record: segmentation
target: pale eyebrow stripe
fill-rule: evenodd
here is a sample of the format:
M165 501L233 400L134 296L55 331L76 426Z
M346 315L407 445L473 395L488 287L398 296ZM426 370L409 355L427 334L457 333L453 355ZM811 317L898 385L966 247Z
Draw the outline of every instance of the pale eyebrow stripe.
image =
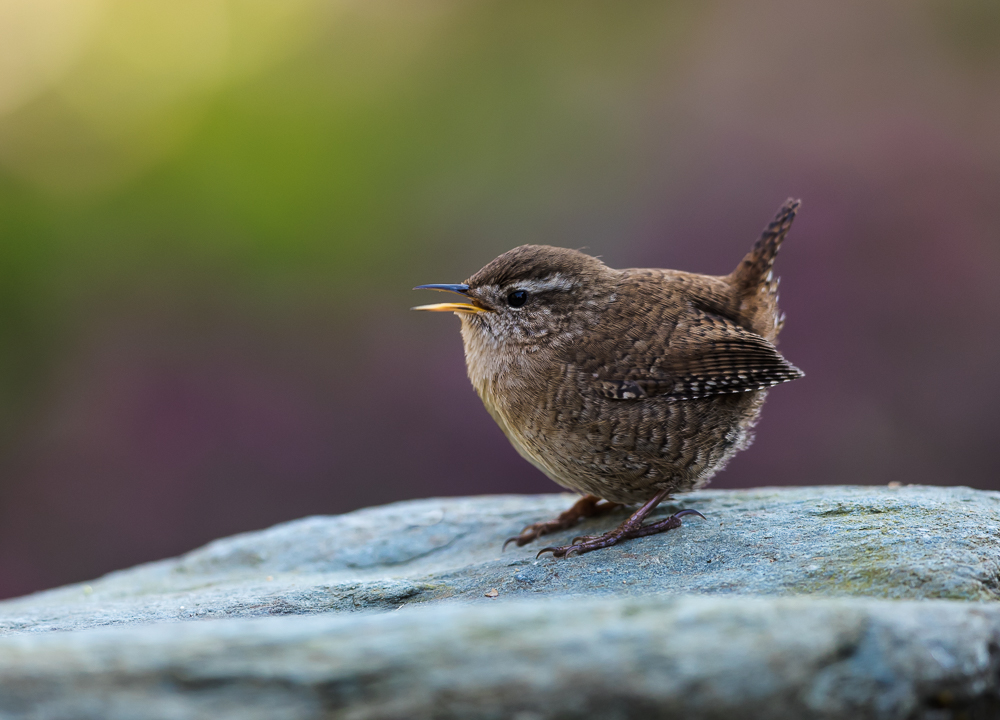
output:
M510 285L510 290L523 290L536 293L556 290L565 291L572 289L575 285L574 281L570 278L564 275L558 273L540 280L525 280L514 283Z

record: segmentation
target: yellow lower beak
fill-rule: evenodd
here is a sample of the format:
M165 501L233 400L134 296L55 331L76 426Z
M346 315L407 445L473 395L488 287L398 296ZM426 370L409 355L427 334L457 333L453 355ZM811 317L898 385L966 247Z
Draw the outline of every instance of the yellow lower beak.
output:
M483 313L488 311L477 306L467 303L437 303L439 304L424 305L411 308L412 310L438 312L453 312L457 313L474 314Z

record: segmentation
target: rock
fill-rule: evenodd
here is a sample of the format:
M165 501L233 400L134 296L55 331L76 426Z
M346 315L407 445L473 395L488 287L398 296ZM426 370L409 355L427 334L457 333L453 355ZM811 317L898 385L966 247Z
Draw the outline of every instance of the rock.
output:
M681 506L699 509L708 519L685 518L683 528L564 561L534 557L540 547L615 526L627 513L591 520L542 542L501 552L502 542L530 522L555 516L574 500L568 495L470 497L408 501L333 517L312 517L220 540L179 558L144 565L95 580L0 603L0 631L78 629L91 626L191 619L390 610L412 603L488 603L483 594L495 587L501 597L721 594L853 596L920 599L996 600L1000 593L1000 494L961 488L907 487L900 488L826 487L697 492L685 496L656 515L663 518Z
M531 522L555 515L571 503L571 496L449 498L405 502L334 517L309 518L214 542L187 555L0 604L0 718L293 717L407 718L743 717L952 717L958 710L973 718L1000 714L1000 607L991 602L1000 597L1000 494L967 489L826 487L697 492L662 510L661 517L681 506L699 509L709 519L686 518L682 528L580 557L533 559L540 544L500 553L501 542ZM553 544L610 527L621 519L604 517L552 538Z
M440 604L360 616L342 614L165 624L0 638L0 716L7 718L91 718L98 720L209 717L221 720L260 718L349 718L353 720L445 718L810 718L995 718L1000 712L1000 607L980 603L895 601L855 599L654 596L639 598L550 598L500 601L485 606Z

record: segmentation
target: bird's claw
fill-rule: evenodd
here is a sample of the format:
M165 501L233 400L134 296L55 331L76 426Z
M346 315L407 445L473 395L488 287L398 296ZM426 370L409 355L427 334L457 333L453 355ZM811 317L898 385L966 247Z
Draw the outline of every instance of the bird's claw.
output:
M538 537L541 533L531 534L527 534L525 530L520 534L506 539L502 546L501 552L503 552L510 543L515 542L518 547L522 546L532 541Z
M681 510L665 519L652 523L630 527L627 523L601 536L581 536L574 538L570 545L562 546L545 547L537 553L536 559L546 552L551 552L554 558L564 558L574 553L580 555L596 550L612 546L624 540L655 534L681 527L681 518L693 514L705 520L704 514L692 509Z
M695 515L699 517L704 520L705 516L698 511L693 509L683 509L672 515L671 517L678 518L689 515Z
M535 523L524 528L519 535L508 538L503 544L501 552L503 552L510 543L514 542L519 547L523 546L544 535L563 528L554 521L548 521L546 522Z
M533 541L539 537L569 528L586 518L604 515L620 506L616 503L602 500L595 495L586 495L575 503L571 508L560 514L555 520L534 523L523 528L520 534L509 538L504 542L501 552L513 541L519 548Z
M554 558L563 558L576 549L576 543L568 546L557 546L542 548L536 555L536 559L540 558L543 553L551 552Z

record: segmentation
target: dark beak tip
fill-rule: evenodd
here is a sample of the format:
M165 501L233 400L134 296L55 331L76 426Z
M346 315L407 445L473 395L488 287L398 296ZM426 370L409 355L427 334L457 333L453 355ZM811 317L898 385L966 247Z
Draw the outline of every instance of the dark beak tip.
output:
M413 288L414 290L421 289L428 289L451 292L464 295L468 292L469 286L465 284L425 284Z

